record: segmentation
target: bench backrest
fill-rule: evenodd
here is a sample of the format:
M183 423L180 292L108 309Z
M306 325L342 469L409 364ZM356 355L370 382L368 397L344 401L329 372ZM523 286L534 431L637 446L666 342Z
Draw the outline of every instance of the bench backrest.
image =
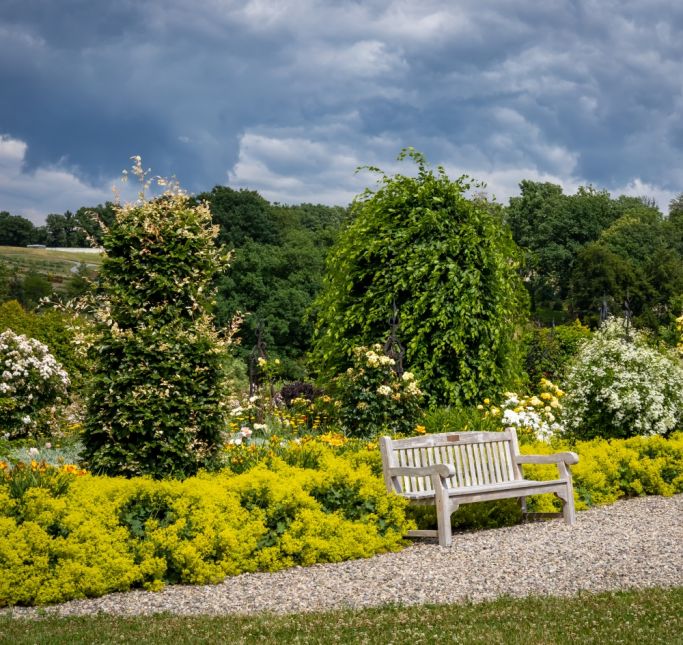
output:
M467 432L420 436L396 440L386 437L380 438L380 447L387 490L408 493L433 491L432 477L410 477L406 476L390 477L387 470L390 467L407 466L425 466L435 464L452 464L455 470L455 475L447 480L448 488L455 488L507 482L522 479L522 473L514 458L519 452L516 432L513 428L501 432Z

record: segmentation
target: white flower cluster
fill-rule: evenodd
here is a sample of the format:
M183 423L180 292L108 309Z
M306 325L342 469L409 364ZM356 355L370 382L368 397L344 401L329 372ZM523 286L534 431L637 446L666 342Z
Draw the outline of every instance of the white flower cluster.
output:
M501 423L506 427L513 427L518 430L523 429L533 432L536 438L543 441L549 441L552 436L562 431L563 427L557 420L552 408L536 396L521 400L515 393L506 393L507 398L502 405L502 416Z
M38 341L8 330L0 334L0 397L12 398L15 402L11 407L13 417L25 426L31 423L30 413L66 394L69 383L68 374L50 353L46 345ZM4 419L4 423L11 423L11 419Z
M66 389L69 384L68 374L50 353L48 347L39 341L16 334L9 329L0 335L0 365L3 369L0 384L0 393L13 395L18 393L25 387L31 379L38 379L42 381L57 381Z
M676 356L648 346L646 336L640 332L632 330L627 334L622 321L611 319L583 346L570 368L567 378L568 395L565 401L565 425L568 430L581 434L595 431L588 424L602 424L601 435L623 437L637 435L664 434L672 430L683 417L683 366Z
M366 363L368 367L376 368L381 366L388 367L393 367L395 363L395 360L383 354L383 349L381 345L375 343L372 348L366 351L365 354Z

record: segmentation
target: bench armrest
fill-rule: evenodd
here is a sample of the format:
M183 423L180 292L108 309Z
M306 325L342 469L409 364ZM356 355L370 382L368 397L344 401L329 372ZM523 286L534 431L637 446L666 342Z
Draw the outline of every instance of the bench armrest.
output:
M561 452L547 455L519 455L515 456L515 462L518 464L552 464L563 463L568 465L577 464L579 460L579 458L577 454L573 452Z
M388 469L388 474L390 477L401 476L429 476L436 474L443 478L451 477L455 475L455 470L453 464L432 464L434 465L422 466L406 466L392 467Z

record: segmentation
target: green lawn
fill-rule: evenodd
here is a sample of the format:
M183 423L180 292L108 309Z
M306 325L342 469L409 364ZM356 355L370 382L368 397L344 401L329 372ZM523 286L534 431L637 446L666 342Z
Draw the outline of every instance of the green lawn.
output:
M74 618L47 618L37 621L0 617L0 643L172 643L176 645L183 643L418 643L547 644L610 644L629 643L640 645L652 643L683 644L683 589L655 590L597 594L582 594L570 599L541 597L521 599L505 598L481 604L378 608L365 610L279 616L263 615L252 617L180 617L157 615L152 617L116 618L106 616Z

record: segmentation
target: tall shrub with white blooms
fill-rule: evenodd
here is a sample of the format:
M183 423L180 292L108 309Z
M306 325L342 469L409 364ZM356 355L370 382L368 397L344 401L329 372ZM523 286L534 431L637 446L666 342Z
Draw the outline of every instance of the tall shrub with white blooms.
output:
M211 285L215 275L227 265L228 254L216 244L217 231L206 204L195 205L177 186L170 186L161 197L148 201L142 192L137 202L117 207L115 220L104 236L103 245L106 252L101 271L99 290L102 301L96 338L89 352L95 365L87 405L87 416L84 428L85 462L93 472L130 476L139 475L185 477L217 464L227 421L225 408L228 396L225 368L227 339L218 335L208 310L213 296ZM133 172L145 182L138 157Z
M624 438L639 435L665 435L674 429L683 419L683 367L679 358L672 352L655 349L648 344L645 334L636 330L626 331L623 320L609 319L582 347L569 369L564 389L567 393L564 403L564 425L567 432L580 439L590 439L595 437Z
M67 373L51 354L47 346L36 340L8 330L0 334L0 433L5 433L14 438L24 437L42 429L51 406L58 404L66 397L69 380Z

